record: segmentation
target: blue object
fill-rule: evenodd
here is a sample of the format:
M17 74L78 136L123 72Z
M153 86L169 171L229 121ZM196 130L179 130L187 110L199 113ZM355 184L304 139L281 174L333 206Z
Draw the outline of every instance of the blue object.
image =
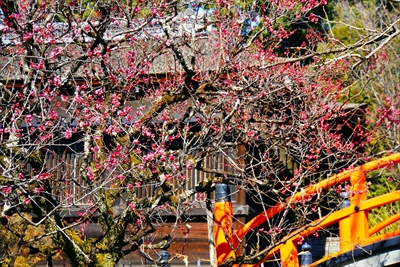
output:
M306 241L301 247L301 249L303 253L301 254L300 265L303 266L307 266L311 264L312 264L312 258L311 247Z
M215 201L218 202L229 202L231 201L230 196L230 192L229 185L225 184L216 184L215 195Z
M158 252L158 257L157 266L166 267L171 267L170 262L169 264L170 256L170 252L169 252L165 250L160 250L162 251Z
M348 192L344 191L343 191L339 194L340 196L343 200L342 204L340 205L340 209L342 209L350 206L350 203L349 198L350 194Z

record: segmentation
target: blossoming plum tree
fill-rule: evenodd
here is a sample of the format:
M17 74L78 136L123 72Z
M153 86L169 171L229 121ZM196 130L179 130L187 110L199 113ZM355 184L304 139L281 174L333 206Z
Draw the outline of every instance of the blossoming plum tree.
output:
M1 40L2 63L0 75L1 85L0 152L2 223L7 226L10 216L18 216L32 226L45 225L43 238L51 236L55 249L63 251L72 266L113 266L128 253L152 246L150 236L162 224L161 211L175 215L177 225L194 200L213 190L217 183L234 185L250 194L254 205L262 209L283 199L323 176L354 164L364 157L366 143L371 137L364 124L360 106L352 107L349 103L347 77L362 65L374 69L381 47L399 34L394 23L378 32L367 33L358 43L346 45L311 27L325 19L313 13L313 9L325 7L327 1L206 1L188 4L182 1L48 1L0 1L3 14ZM302 206L296 205L279 220L269 222L268 230L255 233L268 242L257 245L273 246L284 233L310 222L327 202L330 191L307 200ZM302 46L292 48L285 41L297 31L282 27L282 22L310 26ZM95 238L86 238L80 229L93 219L101 226L101 234ZM193 171L207 174L195 186L189 187ZM79 215L72 221L66 219L66 207L77 207ZM316 50L317 42L325 41L325 50ZM22 240L27 244L37 241L40 236ZM365 47L377 47L365 56ZM279 58L277 50L286 52Z

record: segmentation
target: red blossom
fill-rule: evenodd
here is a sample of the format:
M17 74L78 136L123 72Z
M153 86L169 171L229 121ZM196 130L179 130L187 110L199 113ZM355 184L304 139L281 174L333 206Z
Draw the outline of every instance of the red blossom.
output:
M38 188L34 188L34 193L36 194L40 194L44 189L41 187L36 187Z
M12 188L9 184L9 186L2 187L2 189L1 189L4 194L6 195L10 193L11 193L12 189Z
M27 114L25 117L25 121L28 123L32 123L33 117L31 114Z
M44 172L38 175L38 179L42 180L46 180L50 178L50 174L46 172Z

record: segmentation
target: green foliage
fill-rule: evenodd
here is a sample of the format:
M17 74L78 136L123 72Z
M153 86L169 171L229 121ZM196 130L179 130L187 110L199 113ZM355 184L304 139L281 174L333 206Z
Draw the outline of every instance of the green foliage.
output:
M400 178L398 166L393 169L389 171L387 170L371 172L369 175L369 177L373 178L369 187L368 198L372 198L381 195L398 190L400 190ZM379 208L376 208L369 212L368 220L369 218L370 227L374 226L396 214L400 212L400 202L396 202ZM384 233L391 232L396 230L400 230L400 223L399 221L383 229L379 233Z
M303 46L303 43L308 44L309 40L308 41L307 35L311 30L321 35L323 35L326 30L328 26L324 21L320 19L316 22L307 21L303 19L295 21L292 20L294 16L290 16L291 20L289 17L285 17L279 18L276 22L275 28L281 26L285 29L293 33L290 37L284 40L281 47L277 51L281 56L286 52L292 53L291 49L294 48ZM336 12L335 7L333 3L329 2L326 6L320 6L309 11L307 15L313 14L318 17L320 17L331 20L335 16ZM298 7L293 10L293 15L300 11Z

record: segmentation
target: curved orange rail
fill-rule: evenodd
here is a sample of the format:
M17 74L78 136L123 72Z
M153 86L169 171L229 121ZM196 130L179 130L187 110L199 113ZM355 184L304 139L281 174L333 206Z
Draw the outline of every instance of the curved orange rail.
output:
M391 217L369 229L369 236L371 236L383 229L392 224L400 220L400 213L397 214Z
M361 244L353 245L351 246L346 249L340 250L325 257L307 266L308 267L313 267L318 265L328 260L336 257L347 252L351 251L357 247L363 247L376 242L387 239L392 238L390 237L400 236L400 230L399 230L389 233L381 234L381 235L370 238L362 242L359 243Z
M260 214L255 217L246 224L236 231L237 238L242 238L246 234L259 226L263 223L268 219L276 215L280 212L284 210L290 203L297 202L319 192L321 190L329 188L346 181L349 181L351 176L358 173L360 171L364 172L368 172L382 168L383 168L391 164L400 163L400 153L389 156L367 163L363 165L350 170L348 170L328 178L316 184L310 186L303 191L305 192L300 192L291 197L287 198L286 203L279 203Z
M396 221L400 220L400 213L394 216L369 229L367 212L372 209L400 200L400 191L393 192L367 200L366 197L365 173L386 167L386 166L400 162L400 153L375 160L360 166L340 173L308 187L304 190L286 199L286 203L279 203L260 214L255 217L246 224L234 232L230 232L229 236L233 244L230 248L231 252L238 246L240 240L246 234L262 224L268 219L276 215L292 203L298 202L315 194L322 190L329 188L346 181L350 181L350 206L335 212L327 216L322 220L316 221L309 225L316 225L287 238L286 242L275 247L267 253L263 260L256 264L245 264L240 266L257 266L279 252L281 256L282 266L295 267L299 266L297 248L296 242L302 237L305 237L315 232L333 224L339 222L341 244L341 248L340 252L332 254L329 258L335 257L340 254L354 249L355 245L363 245L375 242L381 238L387 238L391 236L400 235L399 231L376 237L370 238L370 236ZM216 238L216 245L227 243L226 238L222 237ZM223 256L218 258L218 265L228 258ZM224 255L233 255L230 253L224 253Z

